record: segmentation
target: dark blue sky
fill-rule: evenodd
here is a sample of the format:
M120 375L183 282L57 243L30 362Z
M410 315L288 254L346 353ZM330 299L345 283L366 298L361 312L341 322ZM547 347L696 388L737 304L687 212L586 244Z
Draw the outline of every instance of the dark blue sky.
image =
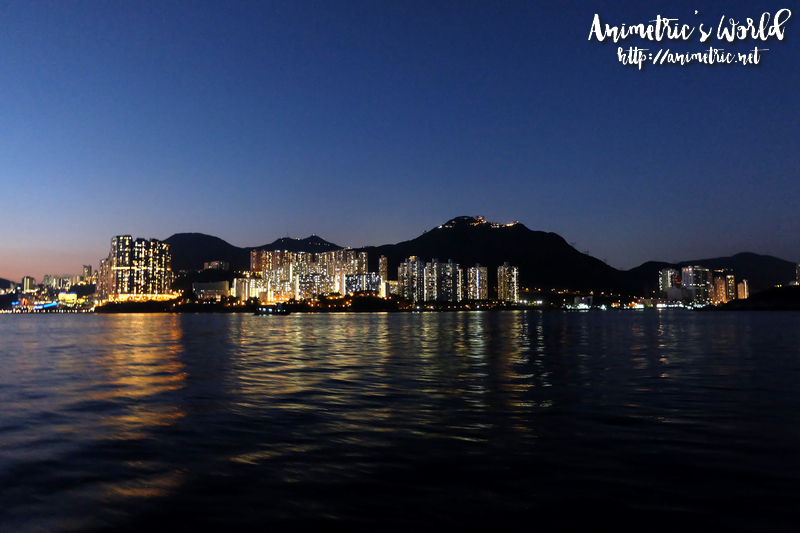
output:
M521 221L531 229L553 231L617 268L631 268L647 260L686 260L752 251L800 262L800 24L800 4L782 2L547 2L284 1L244 2L38 2L25 0L0 3L0 181L3 203L0 239L0 277L18 280L24 275L78 274L82 264L97 265L115 234L162 238L192 230L215 235L239 246L261 245L282 236L304 237L314 233L343 246L379 245L409 239L455 216L480 214L498 222ZM695 52L713 46L734 52L766 47L760 66L645 66L642 71L618 63L615 44L587 40L595 12L608 24L646 23L660 14L693 25L716 26L723 15L742 19L794 7L782 41L701 44L697 32L689 42L628 40L622 45Z

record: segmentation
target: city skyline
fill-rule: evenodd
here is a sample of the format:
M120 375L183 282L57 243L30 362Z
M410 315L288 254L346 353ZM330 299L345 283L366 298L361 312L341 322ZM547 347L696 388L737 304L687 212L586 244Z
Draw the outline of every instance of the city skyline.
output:
M81 276L72 272L57 272L50 268L44 267L44 273L40 276L33 275L29 273L22 276L18 279L7 277L0 275L0 278L5 279L18 284L24 283L24 279L29 278L36 280L36 283L42 283L48 278L60 278L64 280L77 278ZM108 260L102 257L98 259L82 261L81 270L85 276L87 268L91 269L93 268L99 272L103 267L103 262ZM258 252L259 254L273 251L269 243L264 243L259 245L248 247L254 249L252 253ZM497 227L505 225L513 225L519 223L519 221L515 221L505 224L489 221L485 221L485 217L477 215L477 219L486 224ZM710 256L706 256L677 261L664 261L670 263L702 262L703 260L714 259ZM140 237L136 240L158 242L163 240L153 237L148 237L144 238ZM113 250L115 245L115 241L121 236L119 235L109 238ZM308 237L317 237L329 243L323 236L313 234ZM358 248L354 248L343 246L341 250L358 250ZM794 262L790 259L776 257L779 259ZM279 237L273 241L276 242L286 237ZM217 266L212 266L206 265L206 268L217 268ZM422 234L414 237L419 237L429 230L423 230ZM274 252L280 252L280 248L275 248ZM301 238L290 237L293 239L302 240ZM367 248L375 248L372 246L367 246ZM338 246L337 242L332 244ZM770 254L759 254L768 256ZM636 264L633 268L640 266ZM439 224L439 228L444 227ZM125 235L125 237L130 237L130 235ZM412 239L406 239L402 242ZM433 256L431 259L436 260ZM654 261L648 260L644 262ZM624 271L622 268L618 270ZM732 256L737 254L730 254Z
M467 1L454 5L413 2L380 3L242 2L237 4L140 2L129 4L27 2L2 7L0 102L7 111L0 128L4 231L0 238L0 277L18 282L25 276L74 275L106 254L110 237L129 233L163 240L176 233L197 232L217 236L238 247L258 246L282 236L303 237L314 234L343 247L377 246L411 239L452 217L479 213L499 222L520 221L531 229L555 233L617 269L629 269L651 259L675 262L753 252L800 263L800 225L792 199L800 196L800 116L797 11L785 24L785 39L715 44L735 53L766 47L761 65L624 66L617 59L617 44L588 39L595 13L607 24L645 23L658 15L689 24L716 25L722 16L756 19L787 6L772 2L658 2L546 6L512 0L497 5ZM709 46L698 41L653 43L631 38L620 44L698 53Z

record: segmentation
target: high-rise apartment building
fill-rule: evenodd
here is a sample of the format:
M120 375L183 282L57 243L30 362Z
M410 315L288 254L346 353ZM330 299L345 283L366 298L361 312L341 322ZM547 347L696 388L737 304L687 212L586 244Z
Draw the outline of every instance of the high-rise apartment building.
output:
M380 277L377 273L371 272L373 273L368 273L347 275L345 278L346 292L350 294L355 294L367 292L378 294L380 291L380 286L381 284Z
M659 292L665 295L668 293L670 288L677 287L680 285L679 280L680 273L675 269L668 268L666 269L662 269L659 273Z
M475 265L477 266L468 268L467 277L467 298L473 300L484 300L488 299L488 272L487 267L483 267L478 264Z
M351 249L342 249L323 253L294 252L275 250L255 250L251 252L250 262L251 270L260 273L263 279L268 282L270 301L282 301L290 298L301 299L312 299L322 295L338 293L343 294L348 292L347 276L375 274L368 272L368 252L357 252ZM358 289L360 291L373 289Z
M725 276L726 284L726 299L728 302L732 301L737 298L737 288L734 276L732 274L728 274Z
M717 276L713 278L712 291L711 300L714 305L722 304L727 302L726 280L724 276Z
M24 276L22 282L23 292L28 293L36 292L37 287L36 286L36 282L35 278L28 276Z
M398 284L401 297L412 302L423 301L425 297L425 263L418 257L412 256L398 266Z
M379 266L378 273L381 278L383 283L386 283L388 280L388 260L386 256L380 256L379 261Z
M150 240L138 238L134 240L130 235L112 237L110 255L101 262L101 269L98 281L98 287L101 297L114 301L162 299L169 298L171 294L172 273L170 264L171 260L169 245L155 239Z
M737 288L737 293L738 299L747 299L749 296L749 291L748 282L745 278L738 283Z
M433 260L425 265L424 276L424 301L434 301L439 300L439 291L441 283L441 265L435 257Z
M498 300L514 303L519 302L519 276L518 267L512 266L506 261L502 266L498 267Z
M463 270L455 263L449 259L448 262L439 264L439 272L440 280L438 284L438 290L437 299L442 301L457 302L463 300L463 290L461 286L463 275Z
M691 300L696 304L705 305L711 302L711 287L712 280L711 275L711 271L699 266L682 267L682 286L689 291Z

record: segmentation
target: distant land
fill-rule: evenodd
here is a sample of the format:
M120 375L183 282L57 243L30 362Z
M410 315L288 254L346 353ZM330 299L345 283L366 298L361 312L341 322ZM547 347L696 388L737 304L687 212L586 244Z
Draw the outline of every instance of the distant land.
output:
M717 306L710 306L707 310L720 311L756 311L760 310L781 311L800 311L800 286L785 286L781 287L773 287L752 295L749 298L740 300L736 299L724 304Z
M660 269L671 268L679 269L684 266L696 265L715 270L728 269L733 271L737 281L747 278L750 291L761 291L779 285L785 285L796 278L796 263L770 256L744 252L733 256L678 262L680 263L647 262L627 272L631 281L639 287L647 287L654 284Z
M434 228L411 240L396 243L355 249L368 252L370 271L378 271L378 258L384 254L388 259L390 279L396 279L398 265L407 258L416 255L427 261L435 258L442 262L451 259L464 268L479 264L488 267L490 287L496 285L496 268L506 261L519 268L521 287L601 291L635 295L651 295L656 288L658 271L664 268L697 265L712 269L732 269L737 279L747 279L753 292L795 280L795 263L770 256L745 252L728 257L683 261L678 263L648 262L626 271L616 269L593 257L578 251L557 234L530 230L521 223L494 224L475 217L460 216ZM249 270L251 250L279 250L313 252L331 251L343 248L314 235L303 239L282 238L262 246L239 248L219 238L199 233L178 233L164 240L171 246L173 270L201 270L206 262L227 261L233 270Z
M281 238L269 244L254 247L240 248L230 244L220 238L200 233L178 233L162 241L170 245L172 257L172 267L174 271L203 269L205 263L219 260L228 262L232 270L250 270L250 253L254 250L283 250L295 252L313 252L317 253L341 249L342 247L332 244L317 236L311 236L304 239Z

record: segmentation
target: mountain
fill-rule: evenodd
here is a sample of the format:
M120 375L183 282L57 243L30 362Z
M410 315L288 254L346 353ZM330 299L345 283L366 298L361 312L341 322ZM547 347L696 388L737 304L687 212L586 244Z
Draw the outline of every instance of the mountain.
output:
M761 255L749 252L744 252L728 257L723 257L685 261L678 263L648 262L626 272L625 273L637 287L646 287L651 291L656 289L658 277L658 272L664 268L674 268L679 269L684 266L691 266L695 265L714 270L728 269L732 271L737 282L743 279L747 279L751 291L758 291L779 285L785 285L796 279L796 263L766 255Z
M662 268L698 265L711 269L731 269L738 280L747 279L753 292L794 281L796 264L770 256L747 253L742 253L729 257L685 261L678 263L648 262L628 271L620 271L595 258L576 250L557 234L531 230L520 223L500 224L486 221L481 217L460 216L425 232L414 239L398 243L357 249L368 253L370 271L378 271L378 259L382 254L388 258L390 279L396 279L398 265L408 257L418 256L427 262L435 258L442 262L451 259L465 269L479 263L488 268L490 295L497 284L497 267L507 262L520 268L520 286L528 288L558 288L587 291L591 290L636 295L652 295L657 287L658 273ZM251 250L281 250L317 253L342 248L315 235L303 239L281 238L263 246L239 248L219 238L199 233L178 233L165 240L171 246L173 271L201 270L206 262L227 261L233 270L249 270Z
M531 230L520 223L502 224L487 222L481 217L461 216L433 229L414 239L396 244L361 248L369 254L370 270L377 271L378 257L386 255L389 266L389 278L397 278L397 266L409 256L418 256L426 262L434 258L444 262L451 259L464 269L479 264L488 267L490 294L497 283L497 267L508 261L511 265L519 267L521 286L527 287L558 288L629 293L633 287L622 273L599 260L576 250L557 234Z
M177 233L162 241L170 245L170 250L172 257L172 271L191 270L202 270L205 262L220 261L227 261L233 270L245 270L249 268L250 256L249 249L236 247L220 238L200 233Z
M741 300L737 299L718 306L710 307L709 310L729 311L744 310L789 310L800 311L800 287L796 286L784 286L782 287L773 287L750 296L749 298Z
M250 254L252 250L284 250L296 252L320 252L340 249L340 247L317 236L313 235L304 239L281 238L271 243L260 246L242 248L234 246L220 238L200 233L177 233L162 241L170 245L173 271L190 270L202 270L205 262L224 261L229 263L232 270L248 270L250 266Z
M265 250L281 250L293 252L300 252L319 253L341 249L342 247L329 242L315 235L302 239L298 239L286 237L278 239L272 243L250 249Z
M3 278L0 278L0 290L4 290L10 288L12 283L11 281Z

